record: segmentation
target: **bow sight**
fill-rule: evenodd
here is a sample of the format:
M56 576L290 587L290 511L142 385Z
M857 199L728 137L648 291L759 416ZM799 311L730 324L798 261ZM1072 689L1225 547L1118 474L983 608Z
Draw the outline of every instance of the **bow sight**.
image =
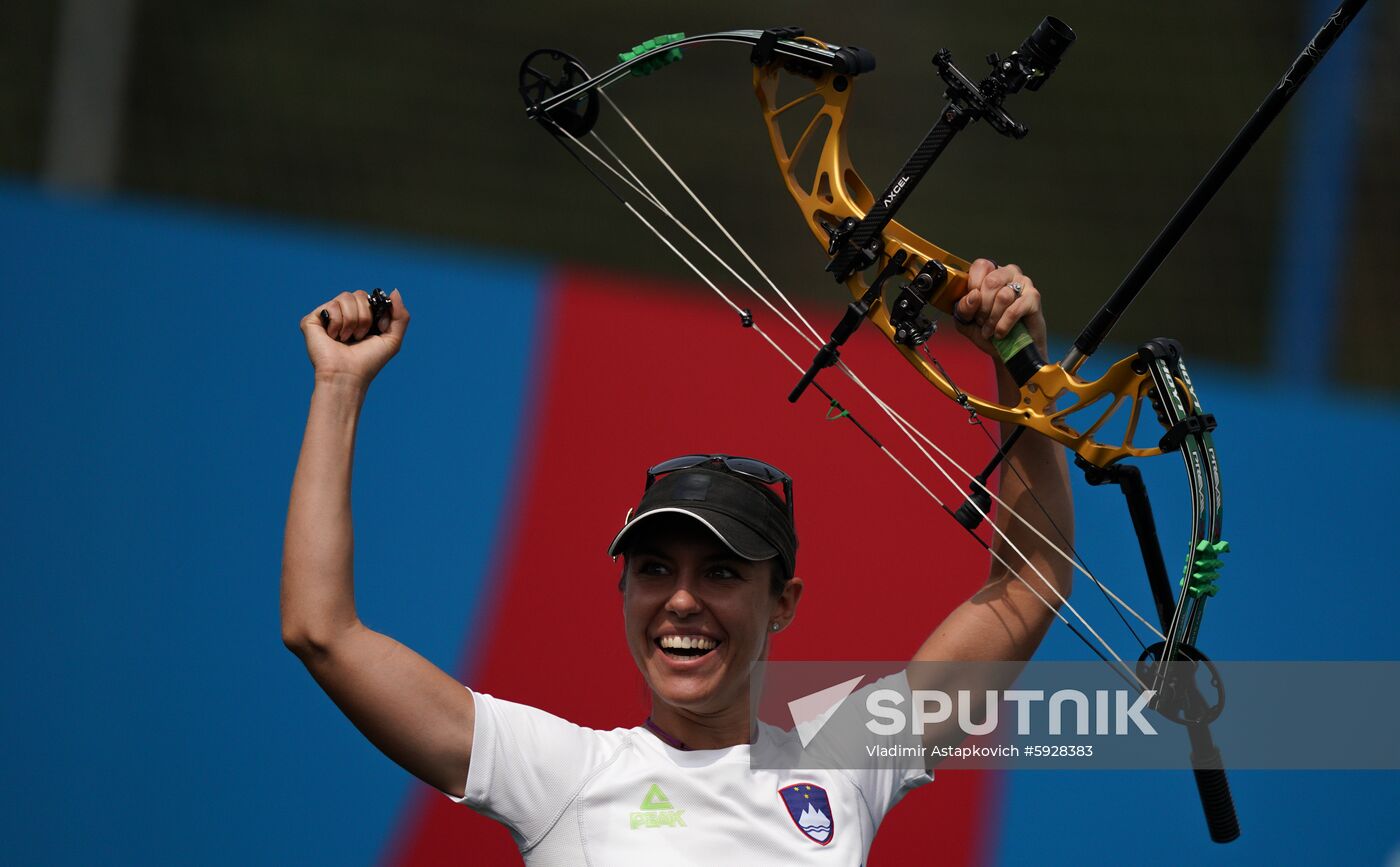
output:
M1015 52L1003 62L994 54L989 57L989 61L997 70L987 82L995 81L1009 93L1014 93L1023 86L1030 91L1038 90L1053 72L1064 53L1076 38L1074 33L1063 21L1048 15L1035 29Z
M882 233L955 134L981 118L1000 134L1016 139L1025 138L1029 129L1010 116L1002 106L1004 98L1021 90L1038 91L1047 81L1077 36L1065 22L1047 15L1015 51L1004 59L992 52L986 59L992 71L979 83L975 83L953 64L951 51L941 48L931 60L945 84L946 104L936 122L863 218L847 217L838 224L821 222L828 235L828 270L841 284L875 264L886 250ZM913 279L901 284L895 301L888 307L894 342L913 349L925 343L937 327L924 313L948 278L948 268L935 258L922 263ZM842 346L882 296L885 283L902 270L904 256L897 262L892 258L863 295L850 303L847 312L788 397L795 403L821 370L836 363ZM1018 386L1023 386L1046 363L1023 326L1018 324L1007 337L994 343ZM954 513L960 523L973 530L991 504L984 485L996 462L972 486L971 500ZM789 37L802 32L799 28L782 28L764 32ZM1005 446L1013 444L1023 428L1016 428ZM759 51L755 48L754 62L759 63ZM964 396L957 399L967 407Z
M986 58L993 71L979 83L974 83L953 64L950 50L940 49L932 61L946 85L945 97L948 101L936 123L877 199L875 206L861 219L848 218L840 224L829 228L831 260L826 267L839 283L875 264L881 252L880 234L956 133L978 119L985 119L998 133L1020 139L1029 131L1002 109L1003 98L1024 88L1037 91L1053 72L1062 56L1076 37L1072 30L1059 19L1047 16L1017 49L1003 60L995 52Z

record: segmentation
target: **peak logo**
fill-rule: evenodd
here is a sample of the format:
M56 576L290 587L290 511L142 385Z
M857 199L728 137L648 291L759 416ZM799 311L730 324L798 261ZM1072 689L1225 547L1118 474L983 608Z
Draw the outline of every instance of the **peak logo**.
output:
M630 814L630 830L643 828L687 827L683 817L685 809L675 809L658 784L652 784L645 794L639 809Z

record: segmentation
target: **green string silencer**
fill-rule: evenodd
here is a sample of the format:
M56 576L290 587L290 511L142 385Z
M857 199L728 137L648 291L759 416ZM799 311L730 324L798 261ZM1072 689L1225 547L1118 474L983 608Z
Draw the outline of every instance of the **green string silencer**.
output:
M664 46L685 39L685 33L676 33L659 35L634 46L629 50L618 54L619 61L625 63ZM630 68L630 73L634 76L644 76L682 59L681 48L675 47L660 53Z
M1223 564L1222 555L1230 550L1228 542L1222 541L1213 543L1203 539L1195 546L1194 570L1182 579L1181 584L1187 589L1187 593L1194 598L1213 597L1219 589L1215 582L1219 579L1219 571ZM1191 563L1186 567L1191 571Z

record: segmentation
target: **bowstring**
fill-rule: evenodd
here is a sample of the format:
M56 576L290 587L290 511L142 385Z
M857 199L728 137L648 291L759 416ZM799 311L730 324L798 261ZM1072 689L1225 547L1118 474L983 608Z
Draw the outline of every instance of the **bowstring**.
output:
M601 94L603 98L659 163L671 176L730 243L806 328L810 338L798 331L813 349L818 348L824 342L821 334L781 290L777 285L729 232L712 212L659 153L628 117L606 94ZM736 275L736 279L756 296L761 296L745 281Z
M721 258L695 236L693 232L666 209L658 197L652 193L624 161L612 151L595 131L592 135L609 154L636 182L634 189L648 197L652 204L669 217L688 235L714 258L757 298L776 314L814 349L819 348L822 339L820 333L806 318L787 296L739 243L691 188L661 155L630 119L608 95L600 91L600 95L655 159L670 175L713 224L791 311L797 319L805 325L812 338L807 338L760 293L741 277ZM1031 497L1039 510L1072 553L1072 557L1055 546L1056 552L1087 577L1098 589L1140 647L1145 649L1146 645L1123 614L1124 607L1149 629L1157 632L1156 627L1130 607L1093 575L1086 562L1063 531L1053 519L1043 504L1013 465L1011 469ZM927 354L956 392L961 396L960 403L971 412L971 416L995 448L999 448L999 444L966 401L966 397L933 357ZM858 387L875 399L873 391L866 387L844 362L840 365L847 376L857 383ZM940 450L940 454L992 496L996 497L959 464ZM815 96L817 92L813 91L805 95L799 96L775 113L780 113ZM1033 526L998 497L997 502L1025 525L1033 530ZM908 424L901 419L899 425ZM1041 535L1042 539L1048 543L1048 539ZM940 502L944 509L948 508ZM937 464L930 458L931 463Z
M564 136L670 220L815 350L820 344L807 335L680 220L660 200L625 162L595 133L591 135L628 176L624 175L579 139L552 124L554 136L577 161L736 313L745 312L602 176L595 171L565 142ZM988 524L1014 554L1020 559L1116 661L1117 667L1052 603L1044 597L989 544L972 532L974 539L1097 656L1131 684L1145 690L1145 684L1031 560L994 522ZM805 327L820 340L819 333L654 147L607 95L600 93L631 131ZM943 477L957 489L961 489L938 460L918 443L920 438L969 479L974 476L881 399L842 360L837 367L880 408ZM1150 624L1094 576L1077 552L1072 558L991 491L987 491L1008 514L1018 520L1110 597L1151 628ZM947 506L912 470L852 417L848 416L881 452L946 512ZM756 326L750 326L799 373L806 372L773 338ZM989 516L973 503L973 507L986 520ZM1043 513L1046 508L1036 500Z
M713 257L756 297L762 301L814 348L816 344L795 328L770 302L711 249L661 203L658 197L650 191L631 168L612 151L600 137L594 134L600 145L604 149L618 162L635 182L629 180L575 137L571 137L572 141L671 220L694 241ZM915 441L915 435L923 439L962 472L970 478L970 474L940 448L905 420L867 386L843 362L842 366L847 375L880 407L915 445L948 482L956 487L956 483L939 462ZM990 523L1002 540L1036 575L1041 581L1094 637L1098 640L1121 667L1121 671L1115 667L1122 677L1122 671L1131 671L1111 646L1088 622L1029 559L994 523ZM628 120L628 125L643 142L648 144L648 148L659 162L664 165L681 186L685 189L692 199L708 216L745 257L752 267L768 282L770 286L788 305L801 318L800 314L783 293L723 227L709 210L661 156L647 142L635 125ZM734 310L739 311L738 305L724 293L696 266L691 262L653 225L623 199L623 204L679 258L704 282ZM1084 643L1097 655L1107 663L1107 658L1072 625L1054 605L1047 600L1002 558L997 554L997 558L1012 576L1018 580ZM1003 507L1055 549L1066 561L1077 568L1114 598L1118 598L1105 588L1092 573L1081 567L1044 537L1036 528L1003 502L999 500ZM871 436L872 441L909 477L939 505L946 510L946 506L901 460ZM782 351L768 335L764 334L764 339L772 345L799 372L803 370L787 353ZM990 551L990 547L974 533L974 538ZM1141 687L1145 689L1145 685L1133 675L1132 679ZM613 103L613 107L625 120L625 115ZM803 317L804 323L811 327Z

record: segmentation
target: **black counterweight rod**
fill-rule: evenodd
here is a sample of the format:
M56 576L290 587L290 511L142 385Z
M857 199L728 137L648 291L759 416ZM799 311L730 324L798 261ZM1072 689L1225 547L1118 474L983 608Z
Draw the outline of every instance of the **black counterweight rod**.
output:
M1249 151L1366 2L1366 0L1344 0L1316 33L1277 84L1263 101L1103 306L1076 339L1073 348L1061 364L1065 370L1073 372L1083 360L1095 352L1114 325Z

